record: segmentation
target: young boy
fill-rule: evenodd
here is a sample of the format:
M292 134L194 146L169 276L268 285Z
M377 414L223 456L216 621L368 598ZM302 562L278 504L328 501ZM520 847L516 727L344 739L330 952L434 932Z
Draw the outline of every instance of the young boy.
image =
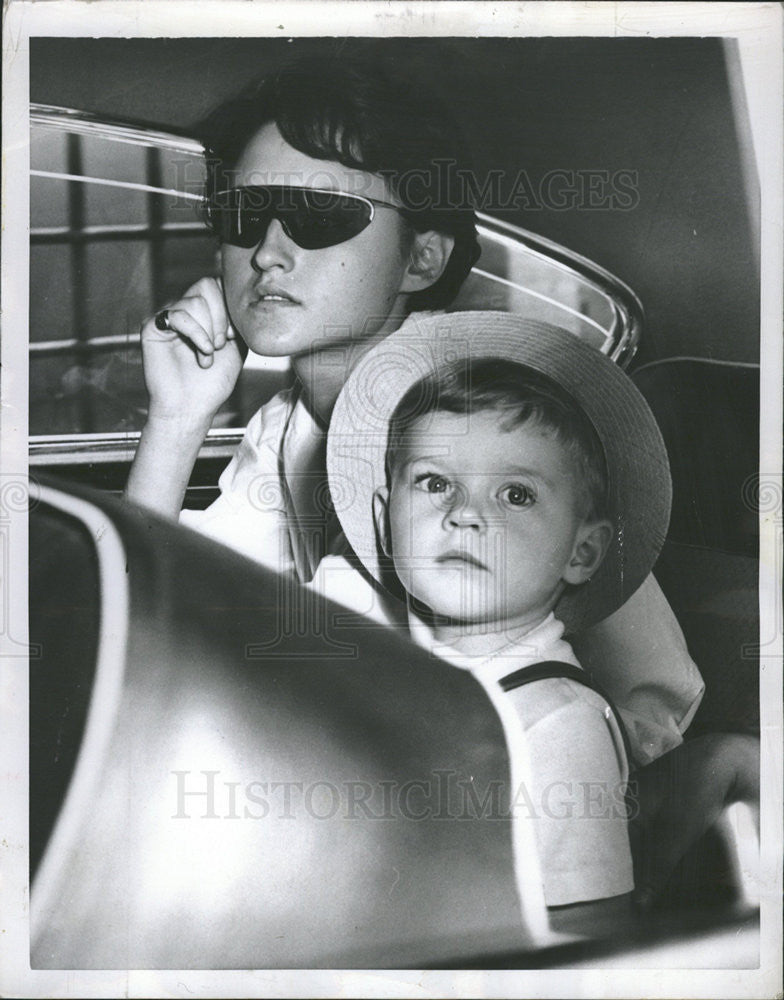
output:
M635 386L612 362L565 331L502 313L464 313L447 316L414 317L359 363L335 405L328 445L330 483L347 540L373 578L407 595L413 638L448 660L471 671L488 687L500 685L513 705L529 746L530 784L524 801L536 826L546 903L556 908L622 897L634 888L622 791L628 771L621 730L605 698L579 681L557 676L525 684L525 668L545 662L580 666L563 635L605 617L623 603L648 576L666 534L672 493L666 452L653 416Z

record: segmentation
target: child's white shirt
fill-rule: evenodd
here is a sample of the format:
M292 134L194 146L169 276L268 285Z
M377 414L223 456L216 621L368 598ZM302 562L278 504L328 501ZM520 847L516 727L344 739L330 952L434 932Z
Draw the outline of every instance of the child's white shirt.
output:
M628 838L625 793L629 772L621 734L611 707L596 691L566 678L544 679L504 692L499 682L509 674L536 663L555 660L580 667L570 645L563 638L563 625L552 613L527 633L487 657L470 656L437 641L426 624L410 614L411 635L417 644L461 668L470 670L498 705L498 695L514 707L515 720L523 735L525 758L517 768L514 758L521 741L507 718L504 722L511 761L516 823L533 823L547 906L559 906L620 895L633 890L633 870Z

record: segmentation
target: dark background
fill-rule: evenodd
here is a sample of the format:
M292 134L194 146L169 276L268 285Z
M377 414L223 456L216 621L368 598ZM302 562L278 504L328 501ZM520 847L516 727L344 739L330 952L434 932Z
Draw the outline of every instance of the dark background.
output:
M550 170L637 171L639 200L635 208L512 208L492 213L583 253L628 283L643 301L647 322L637 363L684 354L754 363L760 355L758 278L722 42L715 39L534 39L480 38L352 40L338 39L88 39L38 38L31 40L31 100L184 130L207 110L280 61L295 54L317 50L372 50L424 90L432 89L451 104L470 141L479 182L490 169L502 168L509 182L523 169L535 189Z

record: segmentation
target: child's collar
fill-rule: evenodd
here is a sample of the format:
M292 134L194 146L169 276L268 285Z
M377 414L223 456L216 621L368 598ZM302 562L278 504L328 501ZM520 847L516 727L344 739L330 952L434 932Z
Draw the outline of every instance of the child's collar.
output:
M578 665L570 645L562 639L564 626L551 611L543 620L526 631L518 633L512 638L502 637L499 633L500 645L485 655L467 654L435 638L432 628L408 607L409 631L414 642L437 656L486 679L498 679L512 670L545 659L558 659Z

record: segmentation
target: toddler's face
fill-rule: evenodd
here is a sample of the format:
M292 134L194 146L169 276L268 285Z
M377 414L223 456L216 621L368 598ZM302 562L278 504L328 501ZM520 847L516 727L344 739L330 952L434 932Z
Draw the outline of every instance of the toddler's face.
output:
M550 430L529 423L504 431L498 411L486 411L467 416L445 412L430 413L412 424L394 457L388 504L389 543L397 575L409 593L437 614L461 623L516 628L537 623L551 610L565 583L583 582L580 549L588 527L580 509L581 497L569 453Z

